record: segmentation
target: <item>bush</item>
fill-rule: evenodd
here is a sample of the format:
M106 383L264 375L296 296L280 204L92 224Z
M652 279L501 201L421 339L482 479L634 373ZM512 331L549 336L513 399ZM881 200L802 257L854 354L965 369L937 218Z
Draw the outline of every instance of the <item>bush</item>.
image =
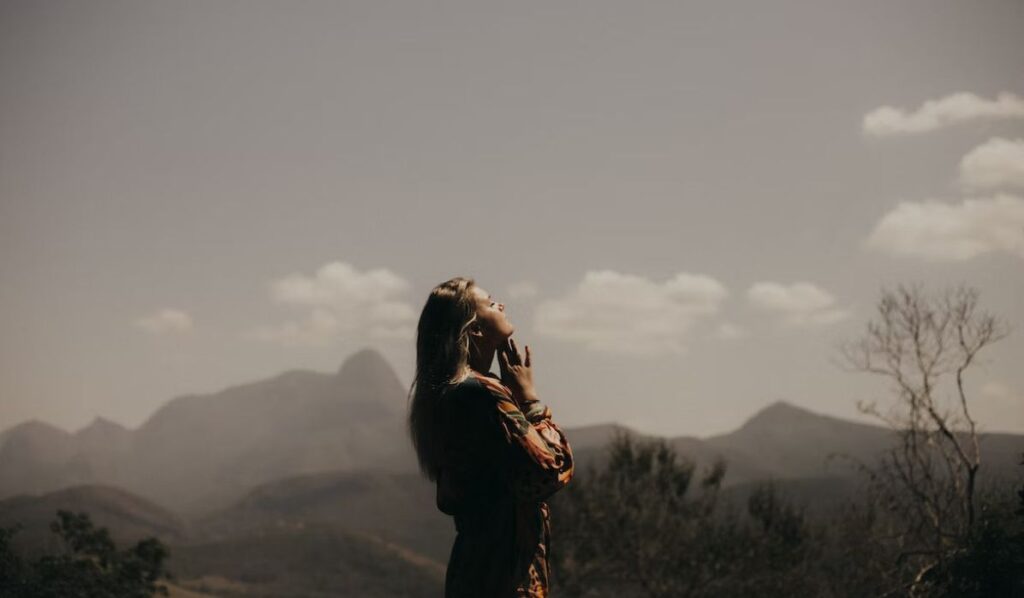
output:
M832 512L811 520L803 509L787 500L773 483L761 483L752 490L743 510L720 498L725 465L717 462L698 478L690 461L681 458L662 440L639 443L620 435L610 444L607 465L599 470L593 466L553 498L552 580L555 594L571 597L601 598L615 596L645 597L780 596L857 597L871 595L936 598L1006 596L1024 596L1024 487L1018 493L1019 505L1008 504L1001 491L979 502L979 517L969 536L932 567L909 551L899 511L890 511L879 497L870 493L856 496Z
M146 538L127 550L119 551L106 528L94 528L88 514L57 510L58 519L50 525L51 530L62 538L66 550L62 553L44 555L34 562L27 562L14 552L11 539L22 528L20 524L7 528L0 528L0 595L13 598L147 598L155 594L168 595L167 587L156 584L160 578L169 576L163 569L163 564L170 552L157 538Z

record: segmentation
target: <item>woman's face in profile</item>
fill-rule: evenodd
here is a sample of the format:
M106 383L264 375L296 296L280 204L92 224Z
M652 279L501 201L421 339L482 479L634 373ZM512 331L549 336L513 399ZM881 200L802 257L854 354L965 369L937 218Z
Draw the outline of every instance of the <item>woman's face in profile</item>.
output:
M515 328L504 313L505 308L504 304L499 302L486 290L475 285L472 290L477 302L477 320L488 344L497 347L513 334Z

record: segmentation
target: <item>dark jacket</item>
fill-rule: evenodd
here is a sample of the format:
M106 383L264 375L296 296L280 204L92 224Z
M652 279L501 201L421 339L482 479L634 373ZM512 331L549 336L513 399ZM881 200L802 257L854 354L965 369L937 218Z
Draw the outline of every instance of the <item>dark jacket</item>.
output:
M509 389L493 375L474 374L441 395L441 419L445 441L443 463L437 483L437 507L454 518L457 534L449 560L445 584L445 598L501 598L517 596L547 597L549 583L550 511L544 500L569 483L573 473L573 459L570 446L564 434L552 421L550 409L538 401L524 404L516 403Z

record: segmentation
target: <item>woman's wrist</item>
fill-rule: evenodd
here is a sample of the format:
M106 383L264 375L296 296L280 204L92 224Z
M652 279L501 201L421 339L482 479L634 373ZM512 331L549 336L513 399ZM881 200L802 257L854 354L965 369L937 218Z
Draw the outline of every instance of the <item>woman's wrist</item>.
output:
M538 402L540 400L535 389L531 388L518 390L520 391L516 393L516 398L520 403L527 404Z

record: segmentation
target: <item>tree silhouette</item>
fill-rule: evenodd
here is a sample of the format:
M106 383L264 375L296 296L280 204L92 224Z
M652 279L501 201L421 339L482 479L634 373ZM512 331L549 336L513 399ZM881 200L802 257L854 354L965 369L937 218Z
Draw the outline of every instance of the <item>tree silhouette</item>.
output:
M568 596L643 596L652 598L745 595L771 596L814 595L813 580L806 574L813 537L801 511L785 500L771 483L755 487L747 503L745 516L720 500L720 488L726 469L724 461L714 462L698 476L693 461L678 455L664 440L637 442L628 434L618 434L609 445L607 465L599 469L593 466L551 501L558 534L552 549L553 577L559 593Z
M844 359L855 370L888 378L894 391L894 409L887 414L873 402L858 404L861 410L886 422L900 440L872 472L891 505L899 511L906 525L901 535L905 548L900 557L919 561L919 575L924 575L967 541L975 524L977 512L976 498L977 476L982 464L976 422L972 415L965 385L966 374L978 361L978 352L1007 335L1005 324L979 307L977 290L963 286L933 294L925 292L920 286L900 286L895 290L884 290L877 306L877 317L869 322L864 336L843 348Z
M0 529L0 595L13 598L146 598L155 594L168 595L167 588L157 583L162 577L170 577L162 568L169 551L157 538L145 538L129 549L119 551L106 528L95 528L88 514L83 512L75 513L62 509L57 511L57 520L51 523L50 530L62 538L64 550L57 554L45 554L33 562L25 562L12 548L12 537L22 528L22 524Z
M697 476L692 461L679 456L665 440L639 441L620 434L607 447L607 458L600 467L593 463L550 502L553 511L552 578L555 593L568 597L607 598L620 596L698 598L725 596L757 596L761 598L800 596L847 597L878 596L913 598L981 598L991 596L1024 596L1024 488L1015 491L1012 502L1002 491L977 497L977 519L961 542L947 551L942 561L921 573L920 563L898 558L906 546L891 534L901 534L906 522L902 511L886 508L871 492L849 496L842 506L812 515L788 498L778 482L756 482L741 494L720 489L725 467L720 461Z

